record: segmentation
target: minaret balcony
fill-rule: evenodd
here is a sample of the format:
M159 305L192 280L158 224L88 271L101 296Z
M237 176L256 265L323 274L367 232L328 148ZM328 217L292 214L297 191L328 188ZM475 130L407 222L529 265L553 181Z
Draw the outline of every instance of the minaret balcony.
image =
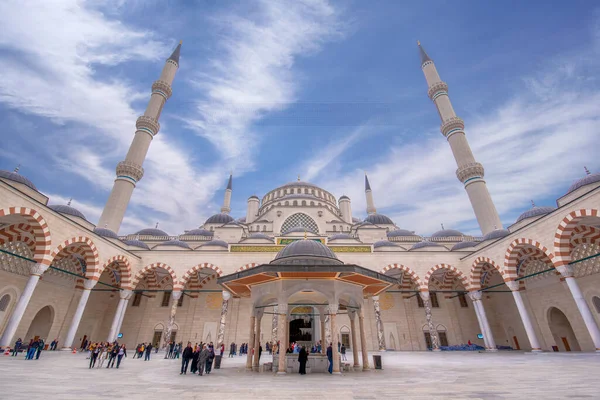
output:
M144 173L144 169L140 166L134 163L126 161L122 161L117 164L116 171L117 177L123 176L131 178L137 182L142 179Z
M437 93L443 92L447 94L448 90L448 85L444 82L440 81L433 84L429 87L428 91L428 95L431 100L433 100Z
M136 128L139 130L143 130L150 133L154 136L159 132L160 126L159 122L155 119L151 117L143 115L138 118L136 122Z
M152 88L152 93L157 93L166 98L165 99L165 100L169 99L171 97L172 93L172 89L170 85L166 82L161 80L158 80L153 83Z
M448 119L443 122L440 128L442 134L446 137L447 137L450 132L456 130L461 130L461 132L464 128L464 122L461 118L457 117L453 117Z
M457 178L463 183L470 179L475 178L484 178L484 169L482 164L477 162L473 163L469 163L459 167L456 172Z

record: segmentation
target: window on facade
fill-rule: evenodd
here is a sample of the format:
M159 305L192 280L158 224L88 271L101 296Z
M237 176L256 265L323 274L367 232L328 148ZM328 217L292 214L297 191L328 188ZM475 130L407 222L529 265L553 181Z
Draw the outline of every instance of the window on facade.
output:
M132 305L134 307L139 307L141 302L142 297L142 293L140 292L135 292Z
M333 231L336 232L336 226L333 226Z
M298 204L298 203L295 199L293 202L293 206L297 206Z
M422 299L420 295L418 293L416 296L419 309L420 308L424 308L424 304Z
M182 307L183 303L184 295L182 292L182 294L178 300L177 306L180 307Z
M284 191L284 194L288 194L288 190L286 188Z
M306 206L306 201L303 200L302 202L302 206Z
M301 227L313 233L318 234L319 230L317 224L312 218L305 214L301 213L296 213L287 218L282 225L281 232L286 232L291 229L297 227Z
M305 195L306 194L308 194L308 190L306 187L304 190Z
M7 294L5 294L0 300L0 312L3 312L7 310L9 303L10 305L11 296Z
M592 300L593 304L595 308L596 312L600 314L600 297L596 296L594 296Z
M311 189L311 194L314 195L315 195L315 190L313 189Z
M168 307L169 305L170 300L171 296L171 291L166 291L168 292L163 292L163 297L161 305L161 307Z
M464 293L460 293L458 296L460 305L463 308L468 308L468 303L466 297Z
M266 225L263 225L262 231L265 232L266 232L267 228Z
M289 206L289 201L285 201L285 206Z
M433 292L430 292L430 294L431 304L432 308L439 308L439 304L438 300L437 293Z
M442 346L446 347L449 345L448 342L447 335L445 331L438 331L439 343L440 341L439 345Z
M314 206L315 205L314 201L311 201L310 204L310 206Z

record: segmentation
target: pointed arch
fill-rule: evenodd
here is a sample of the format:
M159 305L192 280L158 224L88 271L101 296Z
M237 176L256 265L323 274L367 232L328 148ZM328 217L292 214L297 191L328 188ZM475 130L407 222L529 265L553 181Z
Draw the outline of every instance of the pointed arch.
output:
M51 256L52 262L66 256L73 254L78 254L83 257L86 265L86 273L94 271L98 268L99 262L99 254L96 246L92 240L85 236L78 236L66 240L53 250L50 256Z
M51 254L51 234L47 223L45 220L36 210L24 207L12 207L4 209L0 209L0 218L15 215L23 217L31 227L32 232L36 243L35 247L34 256L35 261L44 265L50 265L52 260Z
M570 240L576 226L581 220L587 217L598 217L600 212L596 209L579 209L571 212L563 218L558 227L555 234L554 245L554 254L556 258L553 262L556 267L562 266L568 264L571 260L570 253Z
M210 263L203 263L197 265L193 267L185 273L178 284L178 288L183 289L188 282L191 276L195 273L204 268L210 269L216 272L218 277L222 276L222 271L219 267L214 265Z
M505 281L515 280L518 276L517 266L521 256L528 255L545 256L552 265L555 254L550 253L547 248L536 241L532 239L522 238L517 238L508 247L505 253L503 275ZM528 248L536 250L524 250Z
M483 272L490 269L486 267L491 265L491 269L498 271L504 280L504 273L501 267L493 260L487 257L482 257L480 256L475 259L472 265L469 278L469 285L471 290L481 290L481 280Z
M239 272L256 267L257 266L261 264L255 263L249 263L240 267L236 272Z
M401 282L401 290L412 290L415 285L418 291L423 285L421 280L417 273L409 267L401 264L390 264L380 270L380 274L385 274L391 270L397 269L404 272ZM402 297L406 298L410 297L410 293Z
M153 263L146 266L139 271L135 276L131 283L131 288L135 288L139 282L148 272L153 271L158 268L161 268L167 271L171 277L173 281L174 291L178 287L177 282L177 277L173 269L169 265L159 262Z
M116 265L118 270L120 274L120 288L125 289L131 290L133 289L131 285L132 281L132 272L130 264L128 258L122 255L116 255L107 260L93 275L98 280L106 268L113 264Z
M22 242L26 244L30 249L32 254L36 253L35 252L35 240L33 239L35 236L30 225L26 223L21 223L17 224L14 224L0 230L0 244L15 242Z
M445 269L453 273L459 280L466 290L470 289L469 288L469 283L467 277L459 270L455 267L448 264L441 263L436 265L429 270L426 274L424 278L423 285L421 288L422 291L429 291L429 285L431 277L436 270Z

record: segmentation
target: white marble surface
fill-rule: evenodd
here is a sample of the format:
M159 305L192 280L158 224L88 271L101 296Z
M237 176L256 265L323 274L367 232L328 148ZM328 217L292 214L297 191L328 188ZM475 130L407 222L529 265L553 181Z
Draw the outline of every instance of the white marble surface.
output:
M340 376L321 374L276 376L272 373L245 372L245 357L224 358L222 370L214 370L209 376L179 375L180 360L165 360L161 353L153 354L150 362L128 358L124 360L121 369L88 369L85 355L62 352L44 352L39 361L25 361L23 357L0 356L1 399L100 399L117 398L140 399L295 399L337 399L531 399L599 398L600 382L595 377L600 374L600 354L550 353L535 355L518 352L501 352L493 354L466 352L387 352L383 354L383 370L346 373ZM272 358L267 353L261 359L261 363L270 362Z

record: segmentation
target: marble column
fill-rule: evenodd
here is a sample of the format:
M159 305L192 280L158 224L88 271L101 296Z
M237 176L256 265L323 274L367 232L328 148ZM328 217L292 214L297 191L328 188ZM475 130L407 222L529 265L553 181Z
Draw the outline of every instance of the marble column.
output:
M364 311L362 307L359 310L359 325L361 344L362 359L363 365L363 370L369 370L369 364L367 347L365 327L364 320Z
M538 352L542 351L542 350L528 313L519 290L519 282L515 281L507 281L506 284L512 292L513 297L520 315L527 335L533 352Z
M356 316L356 311L350 311L348 314L350 319L351 341L353 356L353 368L358 369L360 366L359 359L359 355L356 337L356 326L355 322Z
M338 310L338 304L330 304L329 307L330 327L332 342L332 350L333 364L332 372L337 375L341 374L340 369L340 358L338 350L338 336L336 322L336 317Z
M41 264L34 264L30 266L30 276L23 291L16 304L0 340L0 348L10 346L14 335L19 325L37 284L41 276L49 267L49 266Z
M96 285L97 281L93 280L84 280L84 287L82 291L81 296L79 299L78 305L73 317L65 339L63 342L63 346L62 350L71 350L72 344L81 320L84 311L90 295L92 288Z
M480 327L481 331L484 336L484 340L486 351L490 351L493 352L497 351L496 345L493 336L482 301L481 300L482 296L482 292L478 291L473 291L469 292L469 298L471 298Z
M372 296L373 302L375 315L377 332L378 346L379 351L386 351L386 346L384 333L383 324L381 317L381 314L379 300L379 296Z
M120 332L121 332L121 328L123 323L127 308L128 302L131 298L133 295L133 291L131 290L125 289L120 292L120 296L124 296L124 300L121 311L118 325L117 326L116 333L117 337Z
M278 326L279 322L278 321L279 319L278 306L275 306L273 312L271 328L272 328L271 333L271 342L272 344L276 344L278 340Z
M173 327L178 306L178 301L183 294L180 290L176 291L172 291L172 299L173 299L168 322L165 332L163 343L163 348L166 348L169 344L171 337ZM168 351L165 355L165 358L168 354Z
M325 319L325 347L327 347L331 342L332 344L331 326L330 322L331 316L328 314L326 314Z
M224 341L225 329L227 315L228 309L229 300L231 296L229 292L223 290L223 297L221 311L219 327L217 338L217 347L220 348Z
M257 372L259 371L260 361L259 359L260 355L260 346L261 328L262 312L257 313L255 325L256 325L255 333L254 350L254 358L252 367L253 371Z
M277 375L282 375L286 374L286 351L287 347L285 345L286 341L285 334L286 336L287 313L288 306L285 304L279 303L277 309L278 333L280 334L279 339L280 344L279 348L278 363L278 368Z
M578 308L594 344L596 352L600 352L600 330L597 324L576 280L574 276L574 273L572 265L564 265L557 268L557 269L565 279L565 280Z
M247 352L246 369L248 370L252 370L252 355L254 346L254 342L255 338L254 337L255 321L256 319L254 314L250 316L250 326L249 337L247 347ZM252 313L254 313L254 310L252 310Z
M326 334L325 336L326 328L326 322L325 324L326 318L323 310L320 310L320 318L321 338L321 354L324 355L326 354L326 349L328 344L326 341Z
M422 291L418 293L423 301L425 310L426 318L429 330L432 344L432 351L440 351L439 344L439 340L437 331L432 320L431 307L430 299L430 295L429 291Z

